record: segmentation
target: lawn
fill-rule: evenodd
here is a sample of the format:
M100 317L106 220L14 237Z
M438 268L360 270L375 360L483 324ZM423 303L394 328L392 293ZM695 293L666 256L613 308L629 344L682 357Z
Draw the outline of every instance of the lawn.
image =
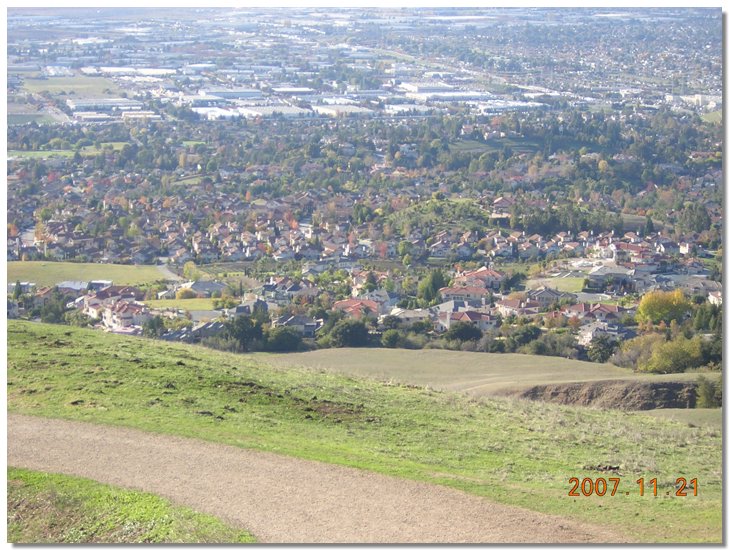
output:
M538 288L542 286L548 287L563 292L568 292L572 293L581 292L583 287L584 279L583 277L546 277L548 278L543 278L527 281L526 286L529 288Z
M213 310L213 299L209 298L192 298L188 299L173 299L151 300L145 300L144 302L149 307L155 309L166 309L170 308L191 311L204 311Z
M21 125L33 122L40 124L51 124L56 122L56 120L49 116L42 113L18 113L12 114L8 113L7 118L7 125Z
M52 286L67 280L79 280L83 281L98 280L112 280L115 285L139 285L149 283L163 279L163 275L156 266L144 265L127 265L61 262L40 261L12 261L7 263L8 284L12 284L18 280L36 283L37 287Z
M7 405L10 412L126 426L207 440L355 467L453 487L505 503L609 526L619 534L649 542L720 542L722 537L722 451L721 431L637 414L560 406L505 398L474 399L458 394L290 366L271 366L267 355L233 355L194 346L112 335L90 330L9 320L8 329ZM621 476L621 488L635 488L636 480L658 478L659 497L639 496L636 490L611 497L569 497L570 478L616 477ZM673 486L678 476L699 479L701 489L698 497L675 497ZM350 362L353 350L338 350L340 362ZM604 464L619 468L615 472L603 473L596 468ZM457 354L442 365L457 365Z
M174 505L167 500L151 494L118 488L82 478L58 474L51 474L9 467L7 489L8 521L8 542L16 544L103 543L127 544L134 543L236 543L256 542L254 537L248 532L226 526L217 518Z
M518 354L500 354L465 352L430 349L422 350L353 348L346 351L346 361L342 361L342 350L324 349L311 352L283 354L270 354L268 361L275 365L307 368L340 373L349 376L364 376L383 381L393 380L400 383L415 384L441 390L464 392L472 396L487 396L501 393L508 390L525 389L536 385L555 384L604 380L659 381L696 380L700 373L667 375L637 374L632 371L611 365L555 357Z
M67 94L73 94L79 97L100 97L112 95L117 95L123 91L111 80L103 77L90 77L77 75L72 77L55 77L44 79L36 79L26 78L23 85L25 90L32 93L40 93L46 91L54 95Z
M706 122L717 124L722 124L722 110L717 110L701 115L702 120Z
M193 177L188 177L172 182L172 185L184 185L188 186L197 185L203 180L203 176L191 176Z

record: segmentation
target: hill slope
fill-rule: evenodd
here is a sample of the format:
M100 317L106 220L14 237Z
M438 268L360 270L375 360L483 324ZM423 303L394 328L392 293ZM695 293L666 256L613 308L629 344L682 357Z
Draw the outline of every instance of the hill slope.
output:
M8 325L8 408L12 412L134 427L149 431L186 436L360 468L454 487L505 503L610 526L618 534L636 536L646 541L721 541L721 432L633 413L594 410L498 398L475 401L461 395L301 369L266 365L254 357L226 354L197 347L110 335L83 329L10 321ZM657 478L662 497L639 496L634 489L629 495L569 497L570 477L608 477L598 469L606 465L617 467L624 487L636 488L636 480ZM678 476L700 479L699 497L677 497L671 492Z
M699 374L694 373L663 375L638 373L611 365L554 357L517 354L500 354L428 350L380 349L353 348L344 350L338 349L325 349L312 352L269 355L266 360L277 365L323 369L348 375L365 376L385 381L392 380L403 383L422 385L442 390L462 392L474 396L515 395L528 395L534 387L603 382L623 382L628 385L639 383L671 383L695 381ZM583 400L580 404L591 404Z

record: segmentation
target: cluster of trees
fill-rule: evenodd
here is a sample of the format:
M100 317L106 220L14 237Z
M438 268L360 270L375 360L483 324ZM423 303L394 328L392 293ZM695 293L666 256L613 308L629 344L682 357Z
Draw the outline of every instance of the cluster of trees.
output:
M651 332L626 341L615 354L611 357L610 361L617 366L647 372L660 374L677 373L702 367L720 368L722 358L721 349L721 335L713 335L709 340L698 335L688 338L682 334L671 336L669 332L663 334L656 332Z
M286 352L303 350L303 339L301 333L295 329L288 327L272 327L260 317L252 316L238 316L226 321L222 334L205 338L201 340L202 345L225 351L241 353L257 351Z

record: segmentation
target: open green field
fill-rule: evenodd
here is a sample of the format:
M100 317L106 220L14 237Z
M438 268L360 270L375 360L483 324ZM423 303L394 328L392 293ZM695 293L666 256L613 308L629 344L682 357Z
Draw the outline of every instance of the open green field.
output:
M73 157L76 150L67 149L65 150L42 150L34 151L12 150L8 150L8 157L29 158ZM94 145L82 147L79 152L82 157L94 157L102 153L105 147L111 146L114 151L121 151L128 142L109 142L101 144L102 149L96 149Z
M145 300L144 303L149 307L155 309L170 309L168 308L190 311L202 311L213 310L213 298L191 298L189 299L173 299L151 300Z
M37 287L52 286L67 280L79 280L83 281L98 280L112 280L115 285L139 285L160 280L164 278L157 266L143 265L127 265L38 261L13 261L7 263L8 284L12 284L18 280L36 283Z
M63 93L68 94L72 93L80 97L102 97L106 95L117 95L123 91L111 80L103 77L90 77L78 75L71 77L55 77L44 79L38 79L26 78L23 84L23 88L27 91L33 93L49 92L54 95Z
M722 110L717 110L701 115L702 120L706 122L717 124L721 124L723 119Z
M454 393L288 366L272 366L270 356L229 354L193 346L118 336L85 329L8 320L7 400L9 412L117 425L196 438L355 467L453 487L505 503L609 526L617 533L648 542L720 542L722 537L722 452L721 431L644 415L562 406L503 398L473 399ZM616 473L596 470L601 464L618 467L621 491L632 489L629 495L569 497L570 478L616 477ZM677 497L673 486L678 476L700 479L699 496ZM637 495L636 480L658 478L659 497ZM340 361L349 363L352 350L338 350ZM459 355L452 353L442 365L458 365Z
M311 352L280 354L270 354L267 360L274 365L308 368L340 373L349 376L364 376L378 380L427 386L440 390L463 392L473 396L489 396L508 390L524 389L537 385L594 381L600 380L655 381L674 381L695 380L701 373L662 375L641 374L609 364L594 363L557 357L510 354L477 353L430 349L421 350L352 348L346 350L346 361L342 361L342 350L324 349Z
M42 473L24 469L9 468L7 485L8 523L8 542L40 544L49 543L114 543L118 544L139 543L239 543L256 542L248 532L226 526L217 518L195 512L190 509L173 505L165 499L147 493L117 488L90 480L66 475Z
M459 140L449 145L451 151L463 153L467 153L480 155L486 152L495 152L508 147L517 153L522 153L526 152L533 153L537 151L539 147L536 142L524 139L503 138L491 139L486 142L482 142L474 140Z
M204 176L193 176L177 180L173 182L172 181L172 185L183 185L187 186L198 185L202 180Z
M582 291L584 280L582 277L548 277L546 278L535 279L526 282L526 286L529 288L538 288L541 286L545 286L560 291L573 293Z
M10 114L7 115L7 121L8 125L21 125L33 122L40 124L51 124L56 122L53 118L42 113L16 113Z
M8 158L19 158L36 159L41 158L64 157L70 158L74 156L74 150L44 150L32 151L12 150L8 150Z

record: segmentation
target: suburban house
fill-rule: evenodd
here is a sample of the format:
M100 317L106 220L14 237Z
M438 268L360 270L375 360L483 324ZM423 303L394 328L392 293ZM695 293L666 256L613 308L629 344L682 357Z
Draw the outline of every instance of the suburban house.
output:
M348 299L335 302L332 306L332 310L344 312L347 317L351 317L355 319L361 319L364 317L376 317L380 311L377 303L371 300L366 300L354 298Z
M301 333L304 338L314 338L316 332L322 325L322 320L318 320L302 315L285 315L273 320L272 321L272 327L289 327L294 329Z
M105 326L112 330L129 328L133 326L140 326L150 319L151 315L148 307L143 304L120 300L106 307L103 312L102 320Z
M473 286L478 286L489 289L498 289L505 275L484 266L476 270L458 273L453 282L453 287L462 286L468 287Z
M568 299L576 299L575 295L570 293L562 292L543 286L539 288L527 291L527 299L530 301L537 302L540 307L547 307L561 300Z
M469 286L460 286L456 287L445 287L438 290L439 294L444 301L453 300L477 300L484 304L491 296L491 292L483 287Z
M418 309L405 309L396 307L391 310L389 314L380 316L378 322L381 324L386 317L393 317L400 320L401 326L407 328L418 322L429 322L431 318L431 314L428 310Z
M619 326L602 321L597 321L581 326L579 329L577 340L578 344L584 346L589 346L595 338L602 335L606 336L613 340L619 340L623 337Z
M212 281L194 281L182 284L179 288L180 290L185 289L191 290L197 298L211 298L216 293L221 293L226 287L226 285Z
M460 311L450 312L446 311L438 313L436 329L441 332L448 330L453 323L460 322L472 324L484 331L492 329L497 327L499 323L499 317L482 312L468 310L470 311Z

